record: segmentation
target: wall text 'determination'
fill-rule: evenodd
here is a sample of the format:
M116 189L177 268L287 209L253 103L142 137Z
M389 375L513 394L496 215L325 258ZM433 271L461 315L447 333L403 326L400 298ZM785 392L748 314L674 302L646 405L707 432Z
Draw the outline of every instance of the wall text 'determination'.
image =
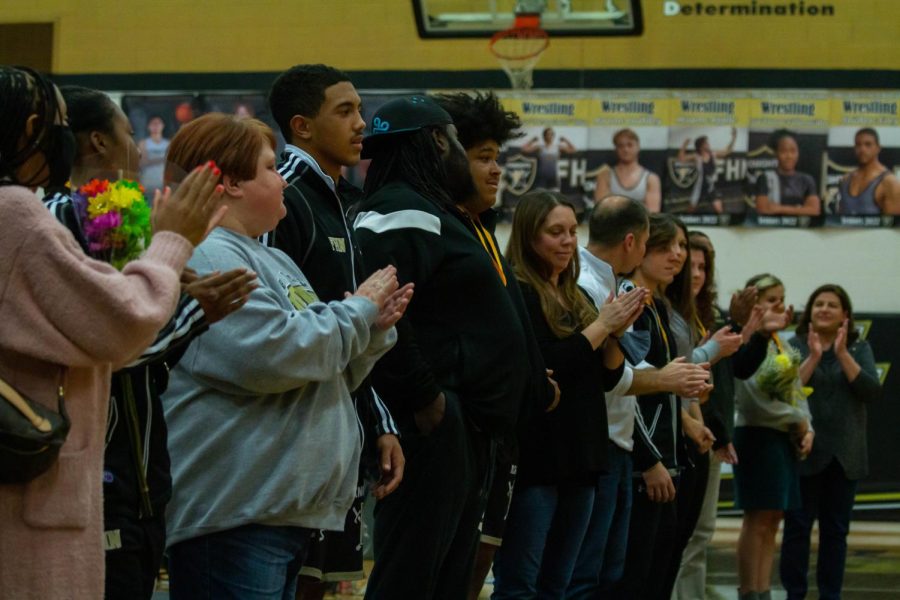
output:
M672 0L664 0L663 9L664 16L791 16L798 17L835 16L835 7L831 4L823 4L807 3L802 0L786 2L767 2L754 0L728 3L722 2L695 2Z

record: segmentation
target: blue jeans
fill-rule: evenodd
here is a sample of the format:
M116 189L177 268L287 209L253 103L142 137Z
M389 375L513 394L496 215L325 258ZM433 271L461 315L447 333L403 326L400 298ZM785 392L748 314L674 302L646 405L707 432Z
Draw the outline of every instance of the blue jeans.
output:
M610 591L613 584L620 579L624 571L632 497L632 464L631 453L610 442L608 452L609 473L601 473L598 479L593 510L582 547L576 562L566 597L574 599L583 598L592 598Z
M175 600L294 600L297 575L305 557L312 530L296 527L251 524L186 540L169 547L170 597Z
M802 509L786 512L780 562L780 574L782 583L790 600L798 600L806 597L810 550L810 536L814 520L819 521L819 546L816 573L818 591L820 600L839 600L841 596L847 549L846 539L848 535L857 482L847 479L843 469L837 460L833 459L824 471L815 475L800 478L803 504Z
M517 485L511 504L503 543L496 553L494 565L495 584L492 599L547 599L564 598L587 528L594 502L595 486L559 485Z

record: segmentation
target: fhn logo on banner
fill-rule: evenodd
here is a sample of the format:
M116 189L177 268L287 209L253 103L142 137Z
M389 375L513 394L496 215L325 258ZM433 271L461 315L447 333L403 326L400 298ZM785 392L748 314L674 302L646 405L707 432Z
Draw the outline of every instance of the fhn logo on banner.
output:
M834 4L806 2L802 0L775 2L769 2L753 0L726 4L721 2L717 3L706 3L698 1L674 0L664 0L663 5L663 16L813 16L835 16L835 8Z

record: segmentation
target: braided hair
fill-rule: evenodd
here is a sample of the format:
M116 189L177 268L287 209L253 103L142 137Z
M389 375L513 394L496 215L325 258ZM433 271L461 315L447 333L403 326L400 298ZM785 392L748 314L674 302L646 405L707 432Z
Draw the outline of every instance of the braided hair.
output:
M441 205L453 205L449 192L448 177L444 161L433 137L434 130L443 131L443 127L426 127L413 132L396 134L390 136L397 139L381 144L368 169L364 187L365 193L368 197L392 181L403 181L411 187L419 194Z
M41 181L18 181L16 172L35 152L51 150L46 148L49 132L60 110L54 85L46 78L32 69L25 67L0 66L0 185L22 185L28 187L39 185ZM31 135L20 148L18 146L25 135L28 118L34 114L39 115ZM40 170L32 178L40 177Z

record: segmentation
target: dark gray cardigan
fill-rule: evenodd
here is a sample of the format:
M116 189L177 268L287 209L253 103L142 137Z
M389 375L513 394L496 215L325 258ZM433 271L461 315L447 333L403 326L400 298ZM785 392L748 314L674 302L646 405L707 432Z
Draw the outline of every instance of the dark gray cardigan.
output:
M862 369L852 384L846 377L833 349L826 350L807 384L814 389L808 400L815 434L812 452L808 458L801 463L801 476L808 476L816 474L825 469L834 456L839 462L850 480L862 479L868 472L867 437L867 404L880 398L882 393L871 348L865 340L858 340L850 346L849 352ZM798 336L790 339L790 344L799 350L804 359L810 354L806 341Z

